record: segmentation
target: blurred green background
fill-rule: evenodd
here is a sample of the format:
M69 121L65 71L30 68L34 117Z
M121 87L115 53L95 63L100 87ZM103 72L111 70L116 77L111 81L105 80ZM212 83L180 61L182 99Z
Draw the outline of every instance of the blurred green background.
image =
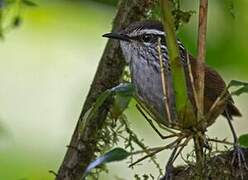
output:
M116 11L115 1L107 0L92 1L86 0L60 0L47 1L43 0L35 1L39 6L34 8L22 8L21 15L23 22L21 26L5 35L5 40L0 42L0 128L0 180L45 180L54 179L53 175L48 173L49 169L56 171L61 163L81 110L83 103L88 91L106 42L106 40L100 36L111 29L111 23ZM235 19L230 13L230 1L210 0L208 35L207 63L219 71L227 82L232 79L246 80L248 76L248 53L247 49L248 43L248 10L248 0L237 1L234 5ZM113 163L109 165L110 169L109 174L103 173L102 179L133 179L133 175L137 173L152 173L156 178L157 172L156 167L149 161L144 161L142 166L138 166L132 170L127 168L127 162ZM134 104L126 111L132 126L148 146L162 145L167 143L159 139L142 117L135 111ZM195 14L190 23L184 26L179 33L181 39L192 53L196 54L197 18ZM240 108L244 116L234 122L239 135L248 132L247 117L248 117L247 106L248 96L235 98L236 103ZM210 128L208 134L222 138L232 138L227 123L220 117L216 124ZM197 0L193 1L183 1L183 8L197 10ZM164 166L170 151L165 151L158 156L158 161ZM178 163L182 163L179 159Z

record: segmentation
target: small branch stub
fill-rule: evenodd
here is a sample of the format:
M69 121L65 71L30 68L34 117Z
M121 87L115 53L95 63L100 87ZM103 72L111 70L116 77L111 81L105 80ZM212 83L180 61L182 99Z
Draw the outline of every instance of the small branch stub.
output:
M200 0L199 13L198 35L198 47L197 66L196 70L197 74L196 81L197 102L196 104L198 105L197 110L197 115L199 122L201 117L204 113L204 84L205 72L204 67L206 51L206 42L207 22L207 18L208 4L208 0Z
M204 67L206 51L206 42L207 20L208 0L200 0L199 12L198 37L198 54L197 58L196 75L197 73L196 80L195 88L196 90L196 96L197 116L197 122L201 122L202 119L204 114L204 85L205 71ZM196 157L196 167L198 176L195 178L200 180L204 178L203 170L205 162L204 163L205 159L203 153L204 143L202 137L204 137L205 127L204 126L200 133L203 133L201 138L197 133L194 139L194 145ZM203 122L199 125L202 126ZM205 120L208 121L208 119Z
M174 121L179 118L179 114L184 108L188 98L183 66L181 64L180 59L180 55L176 37L176 35L174 23L174 19L171 12L171 5L169 0L160 0L160 2L162 13L162 22L164 26L164 30L166 34L165 38L166 38L167 45L169 54L169 62L171 66L172 78L172 84L168 84L169 87L173 87L175 97L168 97L171 98L176 107L170 107L171 112L175 111L176 109L176 114L175 116L173 112L172 114L172 121Z

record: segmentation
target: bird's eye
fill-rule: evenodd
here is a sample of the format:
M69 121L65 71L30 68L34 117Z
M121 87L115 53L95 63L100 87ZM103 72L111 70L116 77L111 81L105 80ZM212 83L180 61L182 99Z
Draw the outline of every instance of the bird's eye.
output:
M154 36L150 34L146 34L142 36L142 41L148 43L153 41L154 40Z

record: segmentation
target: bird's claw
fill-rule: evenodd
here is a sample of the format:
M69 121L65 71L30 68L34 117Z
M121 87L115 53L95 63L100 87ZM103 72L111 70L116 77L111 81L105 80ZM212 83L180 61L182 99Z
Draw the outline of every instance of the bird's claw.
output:
M239 144L235 144L234 147L232 157L231 163L232 167L236 170L237 170L239 171L235 171L235 176L241 176L242 178L242 174L243 170L248 170L248 168L244 154L242 149Z
M173 180L173 165L168 165L166 168L166 172L164 177L161 179L159 180Z

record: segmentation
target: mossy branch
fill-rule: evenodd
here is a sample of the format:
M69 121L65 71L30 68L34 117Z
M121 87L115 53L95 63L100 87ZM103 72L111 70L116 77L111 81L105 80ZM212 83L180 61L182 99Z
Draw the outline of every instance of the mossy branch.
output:
M173 85L169 85L173 87L175 93L175 97L174 102L175 100L177 115L181 109L182 110L186 103L188 98L187 95L187 91L185 79L183 66L181 65L180 58L179 50L177 42L175 30L174 21L173 17L171 13L171 5L169 0L160 0L162 15L162 21L164 26L164 30L166 34L166 36L165 36L168 49L169 53L171 69L172 73L173 81ZM169 97L172 98L174 97ZM172 108L174 107L169 107Z

